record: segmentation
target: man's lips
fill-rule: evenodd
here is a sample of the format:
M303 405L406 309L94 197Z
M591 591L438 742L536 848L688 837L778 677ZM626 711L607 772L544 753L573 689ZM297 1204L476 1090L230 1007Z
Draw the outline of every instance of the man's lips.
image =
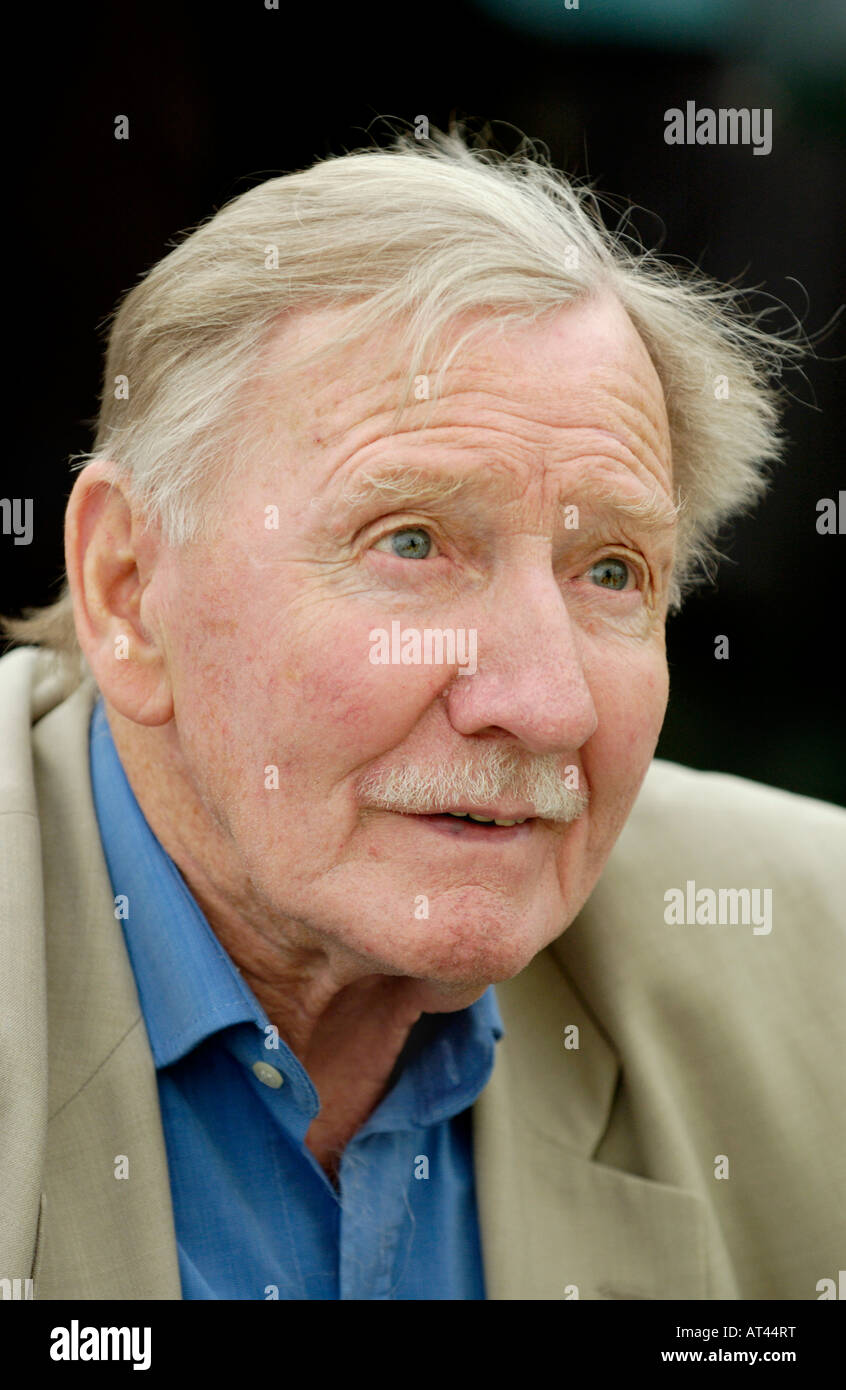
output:
M415 813L405 812L392 812L408 821L412 821L443 836L465 843L502 845L510 841L530 838L536 827L544 824L537 817L530 815L524 818L501 815L478 820L470 818L470 814L481 817L484 812L474 809L472 813L448 812ZM509 824L496 824L496 819L507 820Z
M416 813L403 812L403 814L416 814L430 816L450 816L456 818L466 817L475 822L484 823L496 823L503 826L508 826L536 818L533 807L524 804L514 803L510 805L502 804L494 806L461 805L444 808L436 811Z

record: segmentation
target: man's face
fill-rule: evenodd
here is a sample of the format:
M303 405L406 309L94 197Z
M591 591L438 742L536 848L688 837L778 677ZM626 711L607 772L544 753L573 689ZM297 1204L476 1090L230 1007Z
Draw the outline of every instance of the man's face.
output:
M592 889L636 797L657 742L668 695L664 626L674 539L669 431L659 382L640 338L615 300L569 306L543 324L486 330L448 374L440 402L412 403L398 433L388 434L407 363L396 360L389 332L350 350L329 373L316 370L293 386L282 370L256 406L267 427L266 448L247 480L231 484L225 531L216 541L167 553L144 602L154 604L170 667L179 753L216 836L223 835L228 853L203 867L232 903L280 933L293 920L373 961L373 972L408 975L450 985L483 985L515 975L572 921ZM375 664L373 631L476 631L476 673L461 675L457 664ZM331 335L337 319L325 310L290 321L273 340L270 365L317 332ZM371 484L379 476L414 478L422 490L407 498ZM503 828L433 813L453 810L526 821ZM648 524L631 510L639 502L668 513L666 524ZM445 478L458 486L435 499L424 487ZM479 805L479 771L494 774ZM409 770L405 785L387 774Z

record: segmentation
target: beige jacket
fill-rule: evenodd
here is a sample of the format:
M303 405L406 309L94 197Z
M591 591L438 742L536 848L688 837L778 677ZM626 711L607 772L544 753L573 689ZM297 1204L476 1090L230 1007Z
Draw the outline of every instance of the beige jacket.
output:
M846 1051L846 812L735 778L655 762L599 884L575 923L514 980L496 987L505 1028L491 1080L474 1108L474 1146L485 1275L490 1299L817 1299L817 1283L846 1265L846 1113L843 1074ZM63 701L51 657L27 647L0 660L0 1279L32 1279L36 1299L180 1299L180 1281L155 1070L99 840L88 768L88 723L96 691L89 681ZM690 880L700 887L771 888L772 931L755 933L752 925L667 925L664 894ZM115 1155L130 1156L130 1181L114 1180Z

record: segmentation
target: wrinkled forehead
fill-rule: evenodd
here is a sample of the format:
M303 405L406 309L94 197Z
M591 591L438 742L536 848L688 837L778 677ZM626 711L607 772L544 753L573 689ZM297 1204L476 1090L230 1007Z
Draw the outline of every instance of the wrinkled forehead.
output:
M662 387L648 351L623 307L610 295L577 301L531 322L505 321L495 312L479 310L455 319L437 336L421 365L400 423L403 430L484 424L487 420L511 418L527 436L543 443L547 432L570 428L612 432L636 453L648 452L664 470L670 466L670 435ZM267 342L260 388L254 395L255 407L266 414L268 427L283 430L305 447L331 448L364 434L388 430L409 383L410 353L399 324L385 324L364 338L330 354L327 361L298 369L298 360L323 347L332 348L338 334L350 325L346 312L322 309L299 313L287 320ZM452 358L434 400L437 375L452 349L468 332L472 335Z

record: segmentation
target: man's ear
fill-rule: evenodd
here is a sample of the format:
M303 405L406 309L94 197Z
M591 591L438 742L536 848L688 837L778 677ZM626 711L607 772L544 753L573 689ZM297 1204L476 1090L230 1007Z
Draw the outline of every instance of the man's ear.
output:
M142 602L160 544L157 533L147 528L133 507L126 482L111 463L96 461L86 466L77 477L68 502L65 521L65 559L78 639L97 683L110 705L132 722L149 726L165 724L173 717L173 700L165 651L159 634L142 623Z

